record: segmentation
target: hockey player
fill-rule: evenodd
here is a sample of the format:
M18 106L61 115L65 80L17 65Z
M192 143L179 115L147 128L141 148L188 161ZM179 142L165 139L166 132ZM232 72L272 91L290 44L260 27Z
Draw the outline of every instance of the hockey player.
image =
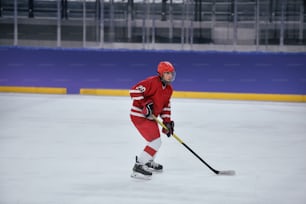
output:
M171 119L171 114L170 99L172 95L173 89L171 85L175 78L176 73L174 67L170 62L163 61L158 64L157 71L158 75L149 77L146 79L139 82L131 88L130 95L133 101L130 116L132 122L142 136L148 143L140 154L141 155L136 156L136 162L133 169L132 177L150 179L152 175L152 171L163 171L163 166L154 161L156 155L161 145L160 133L157 122L153 119L151 115L160 116L167 129L163 128L161 131L169 137L173 134L174 128L174 123Z

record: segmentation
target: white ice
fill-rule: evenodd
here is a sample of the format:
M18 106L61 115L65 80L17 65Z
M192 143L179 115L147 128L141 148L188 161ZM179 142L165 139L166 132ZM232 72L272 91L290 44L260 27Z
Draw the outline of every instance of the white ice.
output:
M216 176L182 145L173 138L162 137L163 143L156 161L164 165L164 173L154 174L151 181L141 181L130 178L131 169L136 155L143 149L145 142L130 122L129 113L131 102L130 97L112 97L69 95L51 95L7 94L1 93L0 98L0 204L152 204L180 204L184 203L213 204L306 204L306 103L286 103L176 99L172 100L173 119L175 123L175 132L181 139L214 168L218 170L236 170L237 176Z

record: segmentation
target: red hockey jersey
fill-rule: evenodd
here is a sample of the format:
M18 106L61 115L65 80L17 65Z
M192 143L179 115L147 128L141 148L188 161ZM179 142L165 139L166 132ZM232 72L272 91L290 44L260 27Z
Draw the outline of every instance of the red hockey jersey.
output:
M132 99L133 103L130 114L134 116L145 117L142 113L143 109L148 102L153 102L153 114L156 116L160 116L166 122L171 121L171 112L170 99L174 90L170 84L164 86L159 76L152 76L140 82L133 86L129 92ZM147 119L153 119L152 117Z

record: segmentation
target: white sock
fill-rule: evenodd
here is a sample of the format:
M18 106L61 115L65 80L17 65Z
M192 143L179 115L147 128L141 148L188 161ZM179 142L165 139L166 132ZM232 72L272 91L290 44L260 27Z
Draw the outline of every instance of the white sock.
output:
M144 164L154 159L155 156L161 145L161 139L160 137L148 143L145 148L146 149L141 152L141 153L138 158L138 162L142 164ZM151 149L151 154L146 151L145 150L147 149Z

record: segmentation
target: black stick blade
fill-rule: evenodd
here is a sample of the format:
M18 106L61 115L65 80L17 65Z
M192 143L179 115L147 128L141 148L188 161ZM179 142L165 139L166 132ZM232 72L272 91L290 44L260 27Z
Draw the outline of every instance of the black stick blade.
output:
M223 171L218 171L217 175L234 176L236 173L234 170L225 170Z

